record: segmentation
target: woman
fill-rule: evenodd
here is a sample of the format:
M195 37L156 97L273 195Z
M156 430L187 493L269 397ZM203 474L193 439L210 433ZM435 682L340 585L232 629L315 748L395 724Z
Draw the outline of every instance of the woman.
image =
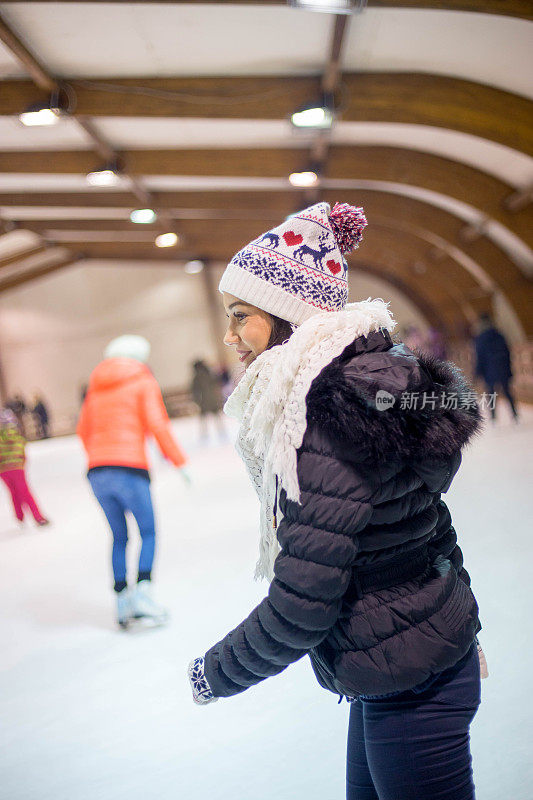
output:
M480 428L480 414L476 404L453 405L469 387L454 365L418 354L390 339L395 322L382 299L347 305L347 266L342 254L358 246L366 221L360 208L320 203L300 213L241 250L228 265L220 284L229 323L224 342L235 347L247 371L226 405L226 411L240 420L238 447L261 499L261 541L256 575L272 581L267 596L240 625L189 667L194 700L203 705L241 692L309 653L319 685L351 700L346 792L349 800L425 800L465 800L474 796L468 731L480 701L479 665L474 637L480 628L477 608L449 512L440 495L448 490L461 462L461 449Z
M145 443L147 436L152 435L167 459L184 472L186 457L173 437L158 383L146 365L151 346L143 337L126 335L113 340L107 347L104 360L93 371L80 415L77 430L88 456L88 478L92 489L106 516L113 535L112 561L118 625L125 629L134 618L152 624L163 624L167 618L167 612L152 598L151 583L155 546L155 523L150 491L150 481ZM136 584L130 589L127 584L126 569L126 549L128 538L126 515L128 511L135 517L142 540Z
M25 452L26 440L20 431L16 415L9 409L2 409L0 413L0 477L10 492L16 517L20 523L24 523L24 508L29 509L36 522L39 526L49 525L49 521L41 512L28 486L25 472L26 458Z

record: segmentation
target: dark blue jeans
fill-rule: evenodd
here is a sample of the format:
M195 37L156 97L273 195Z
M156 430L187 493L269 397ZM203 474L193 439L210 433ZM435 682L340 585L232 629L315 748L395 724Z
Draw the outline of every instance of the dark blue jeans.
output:
M385 699L361 699L351 704L347 759L347 800L471 800L475 797L470 749L469 728L480 703L480 673L476 644L454 667L439 674L432 684L422 691L410 690Z
M126 547L128 539L126 512L131 512L137 523L142 540L139 562L139 576L149 576L153 564L155 548L155 526L149 479L141 473L137 474L127 469L103 467L89 473L88 478L93 491L107 518L113 535L112 562L116 588L126 581Z

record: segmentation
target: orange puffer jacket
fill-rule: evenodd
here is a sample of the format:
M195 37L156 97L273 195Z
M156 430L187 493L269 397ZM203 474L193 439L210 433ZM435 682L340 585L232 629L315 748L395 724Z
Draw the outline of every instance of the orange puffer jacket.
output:
M148 367L138 361L128 358L111 358L103 361L96 367L91 375L88 392L82 407L77 429L88 456L89 468L100 466L124 466L148 470L148 463L145 442L147 435L153 435L165 457L179 467L186 463L186 457L172 435L168 416L164 406L159 386Z

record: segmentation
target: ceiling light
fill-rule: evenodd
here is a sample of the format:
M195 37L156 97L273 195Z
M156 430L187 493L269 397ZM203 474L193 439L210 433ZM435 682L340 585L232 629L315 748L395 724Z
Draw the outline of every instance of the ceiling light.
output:
M366 4L366 0L287 0L290 6L307 10L329 13L344 14L349 14L356 9L362 11Z
M196 274L200 273L204 268L204 263L200 260L190 260L185 265L185 272L189 274Z
M130 215L130 219L133 223L144 224L148 224L153 222L157 219L157 215L153 209L146 208L144 209L137 209L132 211Z
M331 128L334 118L334 113L332 105L328 102L319 100L302 106L293 113L290 118L291 123L295 128L302 129L311 129L326 130Z
M315 171L305 171L303 172L294 172L289 175L289 181L293 186L301 188L305 188L313 186L318 183L318 177Z
M118 185L119 179L119 175L115 168L108 165L91 172L86 175L86 180L90 185L102 187Z
M163 248L175 246L178 242L178 237L176 233L172 232L169 232L158 235L155 240L156 247Z
M42 104L34 104L19 115L20 122L26 126L50 126L59 122L61 113L59 108L47 106Z

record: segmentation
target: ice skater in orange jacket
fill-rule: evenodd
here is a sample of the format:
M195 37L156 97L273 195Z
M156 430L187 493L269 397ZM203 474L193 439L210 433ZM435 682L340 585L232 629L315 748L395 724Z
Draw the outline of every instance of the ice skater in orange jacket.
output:
M178 467L187 482L188 478L185 468L187 458L173 436L159 386L146 364L150 351L150 344L141 336L121 336L110 343L105 352L105 358L93 371L78 423L77 432L82 441L88 457L88 480L108 520L113 536L112 562L117 602L117 622L125 628L132 619L143 619L159 625L167 620L167 612L153 600L151 593L151 574L155 548L155 525L150 490L149 468L146 450L146 438L153 435L165 457ZM126 547L128 539L126 516L128 510L135 517L142 540L137 580L133 588L128 588L126 574Z

